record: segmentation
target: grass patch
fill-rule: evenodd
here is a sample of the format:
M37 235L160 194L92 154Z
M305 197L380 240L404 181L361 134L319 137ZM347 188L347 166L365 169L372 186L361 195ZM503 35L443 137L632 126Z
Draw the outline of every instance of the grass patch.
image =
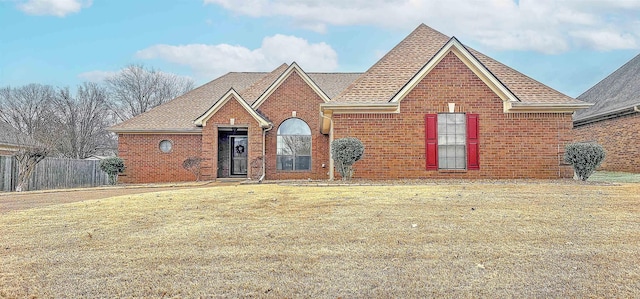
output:
M597 171L589 177L588 181L596 181L618 183L640 183L640 174L621 172Z
M245 185L131 195L6 213L0 217L0 297L308 297L312 298L369 297L640 297L640 249L640 184L608 185L589 185L569 183L516 183L391 186L302 187L270 185Z

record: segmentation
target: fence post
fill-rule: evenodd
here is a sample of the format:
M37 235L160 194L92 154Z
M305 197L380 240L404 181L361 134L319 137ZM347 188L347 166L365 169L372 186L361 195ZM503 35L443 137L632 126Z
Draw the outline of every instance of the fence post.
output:
M3 187L1 191L12 191L12 157L10 156L0 156L0 164L2 167L0 170L1 173L2 171L2 179L3 177L2 186Z

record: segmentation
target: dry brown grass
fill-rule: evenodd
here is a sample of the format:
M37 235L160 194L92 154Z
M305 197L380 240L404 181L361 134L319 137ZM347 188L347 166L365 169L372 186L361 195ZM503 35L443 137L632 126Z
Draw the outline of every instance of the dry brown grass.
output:
M337 298L373 297L640 297L640 184L610 185L587 185L551 182L533 183L504 182L443 185L302 187L270 185L246 185L132 195L10 212L0 215L0 297L275 297Z

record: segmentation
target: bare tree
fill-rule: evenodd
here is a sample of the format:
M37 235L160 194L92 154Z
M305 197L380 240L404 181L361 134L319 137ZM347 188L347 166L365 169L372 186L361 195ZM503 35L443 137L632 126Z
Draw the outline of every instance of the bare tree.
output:
M106 89L94 83L84 83L78 87L75 97L70 93L68 88L59 89L53 101L55 112L55 125L59 136L56 140L55 144L55 148L58 154L67 158L84 159L104 148L114 147L115 141L114 137L105 129L112 124L111 118L109 117L108 98Z
M19 150L14 155L18 164L18 180L15 191L20 192L27 189L29 180L33 171L35 170L37 164L47 156L48 152L46 148L42 147L27 147Z
M112 110L120 120L125 120L145 112L157 106L189 91L194 88L194 81L188 78L147 68L142 65L129 65L120 72L110 77L105 80L112 98Z
M294 157L299 156L306 156L310 155L311 151L311 138L306 136L286 135L282 137L284 154L294 156Z
M3 120L19 131L37 140L46 145L53 139L51 135L51 123L53 111L52 106L52 101L55 96L55 91L52 86L36 84L30 84L21 87L15 88L8 87L0 88L0 120Z
M40 161L46 157L47 153L47 149L43 147L40 143L24 133L19 131L9 124L1 120L0 121L0 143L8 144L12 147L18 149L12 154L15 158L18 166L18 179L16 191L24 191L28 186L28 182L35 167Z

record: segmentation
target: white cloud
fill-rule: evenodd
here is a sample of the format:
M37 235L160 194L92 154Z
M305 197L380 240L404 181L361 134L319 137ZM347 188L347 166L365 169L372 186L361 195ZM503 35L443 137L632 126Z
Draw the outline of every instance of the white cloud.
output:
M93 0L28 0L28 1L19 3L17 6L18 9L30 15L50 15L59 17L63 17L69 14L78 12L82 9L91 6Z
M100 82L107 78L112 76L118 73L118 71L108 71L94 70L96 71L91 71L82 73L78 75L79 78L85 80L85 81L96 82Z
M636 22L637 17L640 13L640 0L521 0L517 3L513 0L463 0L453 1L431 0L355 0L351 1L337 0L252 0L239 2L231 0L203 0L205 4L218 5L236 14L254 17L288 17L293 25L319 32L325 32L328 26L359 25L367 25L404 30L415 27L420 23L424 23L448 34L477 40L487 47L504 50L530 50L547 53L559 53L575 48L585 48L603 50L638 48L640 44L640 34Z
M242 46L225 44L210 45L206 44L170 45L161 44L152 46L137 52L137 57L144 59L161 59L169 62L189 66L198 77L207 78L216 77L230 71L270 71L281 64L295 61L306 71L334 71L337 67L337 55L331 46L325 43L310 43L306 40L298 37L277 34L273 36L264 38L260 48L252 50Z

